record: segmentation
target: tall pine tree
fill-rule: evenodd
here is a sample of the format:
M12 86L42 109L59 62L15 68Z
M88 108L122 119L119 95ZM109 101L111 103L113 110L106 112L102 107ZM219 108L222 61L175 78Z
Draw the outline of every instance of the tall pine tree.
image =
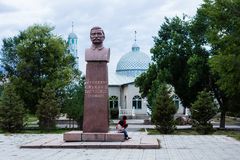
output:
M43 91L42 95L38 102L37 109L37 115L39 119L39 125L40 129L44 130L48 130L53 129L56 127L56 119L60 112L60 106L58 98L56 96L56 90L48 84L47 84Z
M24 122L26 118L26 111L24 108L24 103L21 99L16 93L15 87L13 84L9 83L5 85L4 88L3 92L1 96L0 107L0 128L4 130L4 131L13 132L17 132L22 130L24 126Z
M175 114L177 110L175 105L174 105L173 101L170 97L170 93L167 89L167 85L166 84L162 84L158 89L153 106L153 110L152 119L153 123L156 125L156 129L160 132L165 134L173 132L175 128L174 115Z

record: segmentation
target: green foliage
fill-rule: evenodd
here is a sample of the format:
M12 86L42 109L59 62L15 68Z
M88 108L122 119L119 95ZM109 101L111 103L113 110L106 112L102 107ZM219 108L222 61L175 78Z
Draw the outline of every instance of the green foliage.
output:
M38 121L38 117L35 115L31 114L27 114L27 119L26 123L30 123Z
M43 90L47 83L54 87L57 91L57 96L61 97L64 93L64 87L69 84L72 80L75 74L74 66L75 64L74 58L71 54L67 52L67 45L65 41L60 37L53 34L52 32L54 28L46 25L34 25L29 27L18 35L11 38L3 39L2 58L2 62L3 66L6 71L6 76L9 80L15 84L17 92L24 101L28 109L34 114L36 110L36 106L42 94Z
M119 113L119 112L118 108L110 108L110 118L113 119L118 119Z
M17 132L22 130L24 126L24 122L26 118L26 111L24 108L24 104L23 102L17 94L14 85L10 83L6 84L5 84L3 92L1 96L0 107L0 128L5 131L12 132Z
M216 115L217 111L217 107L215 103L214 102L213 97L211 93L205 90L198 93L197 99L192 105L191 109L192 119L197 121L196 128L197 131L202 133L205 134L209 132L211 132L212 126L209 121L212 117Z
M192 104L191 111L192 117L193 119L198 121L201 124L207 124L209 120L215 116L217 111L217 107L215 103L214 102L213 97L211 93L205 90L198 93L197 100Z
M135 84L137 87L141 87L139 88L140 90L141 95L142 93L142 97L146 97L149 92L149 90L151 90L153 82L157 77L157 69L155 64L151 64L146 72L142 73L140 76L135 79Z
M190 56L192 52L191 48L192 44L188 30L189 30L189 21L182 20L178 17L175 17L171 19L166 18L158 33L158 37L154 37L155 46L151 49L151 53L153 54L152 58L156 63L158 70L158 74L160 74L163 80L167 83L172 85L175 89L176 94L180 97L184 106L189 106L191 100L190 99L194 96L192 92L191 95L188 88L187 73L187 60L189 56Z
M78 84L74 83L68 86L67 91L67 92L64 104L63 112L66 113L69 118L72 119L77 122L79 129L82 129L83 123L83 117L84 99L84 84L85 80L83 76L80 80L79 78Z
M157 37L154 37L155 46L151 49L152 57L154 63L150 67L147 72L141 75L136 80L136 86L140 87L140 92L143 97L147 97L150 105L152 105L152 100L156 93L157 88L161 83L165 83L169 84L174 87L176 93L185 107L190 107L190 104L195 101L198 92L205 88L210 88L209 77L208 57L208 53L204 47L202 47L205 43L202 35L198 36L194 31L196 31L194 27L199 27L195 24L185 16L183 18L175 17L171 19L165 17L165 22L162 24Z
M167 86L164 84L162 84L159 88L156 95L153 107L152 120L155 125L156 125L156 129L160 132L165 134L173 132L175 128L174 115L175 114L177 110L172 100L169 96L169 91L167 90Z
M229 96L232 97L230 96L240 95L240 68L240 53L239 55L231 54L226 55L222 54L218 54L220 55L216 55L210 59L210 64L212 71L220 77L217 81L216 84L221 87L219 88L222 90ZM233 86L234 84L234 88Z
M209 61L210 67L215 79L214 81L216 86L220 88L220 93L221 91L223 96L217 94L216 98L220 99L219 102L221 111L224 113L228 110L234 112L240 112L240 101L238 97L240 96L240 69L240 43L239 39L240 29L240 12L239 14L240 6L240 1L238 0L227 1L217 0L205 0L203 5L198 9L197 16L201 18L204 23L208 25L206 29L205 36L211 49L212 58ZM226 115L222 115L223 118Z
M39 128L42 130L48 130L55 129L56 126L55 121L60 112L60 106L58 98L56 96L56 91L54 88L47 84L43 91L41 98L39 100L37 107L37 113L36 111L39 121Z
M226 111L240 112L240 102L238 97L240 96L240 72L240 60L239 56L240 44L239 38L240 30L240 16L238 10L240 10L240 3L236 0L231 1L213 0L205 0L203 5L198 9L197 14L194 18L190 19L185 15L182 20L178 17L170 18L165 18L165 22L162 24L157 36L154 39L155 45L151 50L153 63L147 72L141 75L136 81L136 86L140 88L140 92L143 97L147 97L151 107L152 105L152 100L156 92L156 89L159 84L163 82L169 84L174 87L176 93L185 107L190 107L192 102L196 101L197 93L205 88L212 91L220 107L221 114L221 121L220 126L224 128L225 126L224 119ZM152 72L153 68L155 72Z
M209 85L209 77L211 76L209 72L208 58L207 55L199 55L195 54L190 57L189 58L187 62L188 68L188 86L191 87L197 86L200 88L208 87Z
M213 129L213 125L211 123L207 123L207 124L202 125L204 124L197 124L194 128L196 131L197 132L200 134L204 134L203 135L207 134L211 134L216 130Z

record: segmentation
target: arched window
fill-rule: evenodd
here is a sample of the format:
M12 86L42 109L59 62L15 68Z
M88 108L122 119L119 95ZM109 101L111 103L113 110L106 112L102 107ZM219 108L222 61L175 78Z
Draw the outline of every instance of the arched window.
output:
M132 102L132 107L135 109L142 109L142 98L139 96L137 95L133 97Z
M109 102L110 108L118 108L118 97L116 96L112 96L110 97L109 98Z

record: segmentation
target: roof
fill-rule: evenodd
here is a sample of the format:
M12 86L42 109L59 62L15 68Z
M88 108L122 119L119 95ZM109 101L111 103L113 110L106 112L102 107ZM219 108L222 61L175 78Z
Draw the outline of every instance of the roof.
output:
M72 33L69 34L68 39L77 39L77 35L76 34L72 32Z
M116 73L110 73L109 76L109 85L112 86L120 86L126 84L133 83L135 79L135 77L131 77L122 75L120 75L115 72Z
M149 56L143 52L140 51L140 48L135 42L132 47L132 51L127 53L126 54L122 56L117 65L116 71L118 74L132 77L136 77L148 69L149 65L151 62L151 60Z

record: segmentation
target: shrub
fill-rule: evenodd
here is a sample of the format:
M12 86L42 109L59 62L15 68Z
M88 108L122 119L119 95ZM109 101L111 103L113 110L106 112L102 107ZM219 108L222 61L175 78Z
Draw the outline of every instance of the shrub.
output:
M157 92L156 97L153 104L153 109L152 120L155 125L157 130L160 132L165 134L173 132L175 128L174 115L175 114L177 110L172 100L169 95L169 91L167 90L167 86L164 84L160 86Z
M217 112L217 107L215 103L214 102L213 97L210 92L208 92L205 90L204 90L198 93L197 100L193 103L191 108L192 118L193 119L196 121L195 127L196 131L197 131L202 134L206 134L211 133L213 129L212 126L209 121Z
M214 132L213 125L209 123L208 123L204 125L200 124L198 124L195 128L196 131L201 134L210 134Z
M16 93L15 86L11 84L6 84L4 87L4 88L3 92L1 96L0 109L0 128L5 131L12 132L17 132L21 131L24 127L24 122L26 119L26 111L24 107L24 103L21 99Z
M111 108L110 111L110 118L113 119L118 119L119 112L118 108Z

